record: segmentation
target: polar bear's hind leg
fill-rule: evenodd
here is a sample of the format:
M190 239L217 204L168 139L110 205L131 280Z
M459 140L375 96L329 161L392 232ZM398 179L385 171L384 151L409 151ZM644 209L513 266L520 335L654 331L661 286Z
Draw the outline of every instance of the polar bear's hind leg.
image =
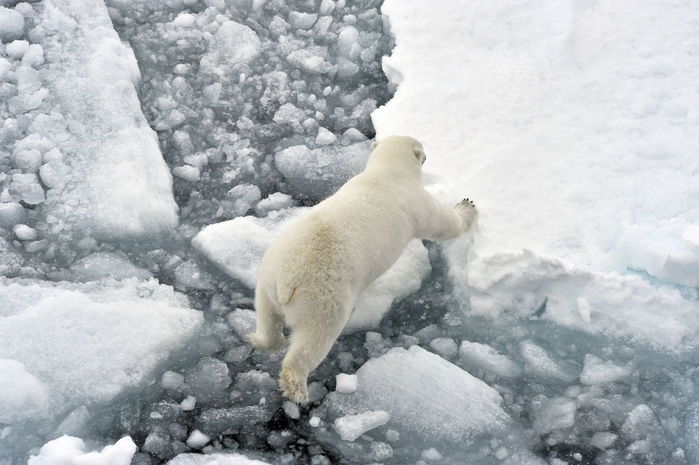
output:
M274 306L266 294L258 287L255 294L256 324L256 332L248 334L248 340L255 348L274 351L283 349L286 345L286 338L283 333L284 323L283 315Z
M334 343L343 330L351 312L351 304L335 302L329 303L310 302L311 305L315 305L313 315L298 319L301 323L297 326L290 322L292 330L291 335L291 342L288 352L283 360L279 383L284 395L293 401L299 403L308 403L307 377L320 364L330 351ZM304 299L299 299L295 304L300 304ZM307 306L303 313L309 312Z

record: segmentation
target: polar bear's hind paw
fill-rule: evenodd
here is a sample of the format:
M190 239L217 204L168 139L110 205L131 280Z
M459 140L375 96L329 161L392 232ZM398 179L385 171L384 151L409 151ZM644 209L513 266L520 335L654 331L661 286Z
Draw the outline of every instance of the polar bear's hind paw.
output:
M296 371L289 367L286 366L281 369L279 383L284 396L297 403L304 404L309 400L306 377L304 376L300 376Z

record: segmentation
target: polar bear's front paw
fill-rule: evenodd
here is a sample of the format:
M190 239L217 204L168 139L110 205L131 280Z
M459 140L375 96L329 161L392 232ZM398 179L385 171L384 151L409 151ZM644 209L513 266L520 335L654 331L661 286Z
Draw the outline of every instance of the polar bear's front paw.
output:
M308 393L306 376L303 376L295 370L288 366L284 366L281 371L280 374L279 384L285 396L294 402L302 404L307 403L309 398Z
M456 204L454 208L461 218L463 222L464 231L468 231L472 227L476 220L478 212L473 201L468 198L466 198Z

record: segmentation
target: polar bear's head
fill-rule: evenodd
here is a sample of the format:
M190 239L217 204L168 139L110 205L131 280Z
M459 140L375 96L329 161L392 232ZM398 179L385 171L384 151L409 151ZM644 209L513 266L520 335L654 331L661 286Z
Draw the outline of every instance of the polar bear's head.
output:
M420 177L422 164L424 164L426 157L421 143L417 140L408 136L391 136L378 141L374 142L374 148L369 158L367 165L367 170L387 170L392 173L399 171L409 173Z

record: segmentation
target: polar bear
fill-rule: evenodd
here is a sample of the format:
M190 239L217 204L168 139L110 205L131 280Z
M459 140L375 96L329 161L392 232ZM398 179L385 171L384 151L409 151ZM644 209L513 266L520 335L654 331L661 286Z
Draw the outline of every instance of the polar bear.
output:
M395 262L412 239L447 240L466 232L476 221L477 211L472 201L465 199L452 208L438 204L421 185L421 170L426 158L421 143L411 137L391 136L376 143L363 172L352 178L333 195L317 205L294 223L267 249L260 263L255 294L256 332L248 335L248 339L258 349L281 350L287 342L283 332L285 322L291 330L289 351L283 360L279 383L284 395L296 402L304 403L308 401L307 377L327 355L349 318L360 293Z

